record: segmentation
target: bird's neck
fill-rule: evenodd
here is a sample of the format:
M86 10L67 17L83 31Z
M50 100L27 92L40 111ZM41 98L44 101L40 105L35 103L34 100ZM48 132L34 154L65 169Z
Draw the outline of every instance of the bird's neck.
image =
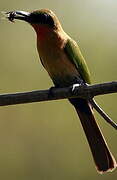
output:
M61 39L64 39L66 35L62 28L55 30L52 29L47 26L37 25L33 25L34 30L35 29L37 36L37 41L40 45L41 43L41 47L43 44L46 44L50 42L53 43L53 46L56 41L57 43L61 41Z
M33 27L36 32L38 40L41 42L45 41L47 38L49 33L51 32L49 28L46 26L33 25Z

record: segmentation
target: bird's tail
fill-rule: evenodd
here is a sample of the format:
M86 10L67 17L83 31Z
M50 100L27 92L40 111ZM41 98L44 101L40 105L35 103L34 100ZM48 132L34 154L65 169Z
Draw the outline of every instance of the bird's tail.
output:
M117 164L107 145L105 140L96 122L94 117L92 108L90 104L87 100L81 99L69 99L69 100L75 108L77 112L81 122L83 128L85 133L91 150L93 157L95 163L98 171L101 173L114 170L117 166Z

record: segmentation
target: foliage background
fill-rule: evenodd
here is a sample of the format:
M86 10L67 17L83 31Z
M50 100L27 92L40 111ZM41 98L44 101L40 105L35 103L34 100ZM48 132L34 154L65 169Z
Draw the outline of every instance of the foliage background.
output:
M59 101L28 104L5 107L0 107L0 179L5 180L9 179L16 180L34 180L38 179L43 180L72 180L99 179L104 180L117 179L117 171L101 175L96 172L90 151L84 134L76 114L71 105L65 100ZM45 0L19 0L21 1L13 0L0 0L0 11L20 10L31 11L35 9L48 8L54 11L60 19L65 31L77 41L78 41L85 58L91 71L92 77L92 83L96 83L116 80L117 72L117 0L71 0ZM45 89L53 85L52 83L43 67L38 61L38 55L36 49L36 36L32 28L24 22L11 23L7 21L0 20L0 93L7 93L29 91L39 89ZM106 112L116 121L117 111L117 94L100 96L96 99ZM117 143L115 130L105 123L101 117L96 114L96 117L111 149L117 160Z

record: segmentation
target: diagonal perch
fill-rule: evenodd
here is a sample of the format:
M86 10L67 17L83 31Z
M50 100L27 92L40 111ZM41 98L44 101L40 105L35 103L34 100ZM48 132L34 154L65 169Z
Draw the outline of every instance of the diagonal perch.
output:
M1 94L0 97L0 106L14 105L17 104L30 103L35 102L46 101L62 99L79 97L81 98L90 99L94 97L95 96L107 94L113 93L117 93L117 81L113 81L115 82L111 82L99 84L84 86L80 86L75 89L76 90L72 92L71 89L74 87L58 88L54 88L53 91L52 95L50 97L49 90L43 90L27 92L18 93L10 94Z
M117 81L113 81L115 82L111 82L99 84L84 86L80 86L75 88L75 91L72 91L73 87L73 86L62 88L54 88L50 97L50 90L43 90L27 92L18 93L10 94L1 94L0 97L0 106L4 106L20 104L27 103L37 102L46 101L63 99L70 98L74 98L78 97L82 98L89 99L92 105L102 117L116 129L117 129L117 124L111 120L111 119L96 103L93 99L94 96L102 95L106 94L115 93L117 92Z

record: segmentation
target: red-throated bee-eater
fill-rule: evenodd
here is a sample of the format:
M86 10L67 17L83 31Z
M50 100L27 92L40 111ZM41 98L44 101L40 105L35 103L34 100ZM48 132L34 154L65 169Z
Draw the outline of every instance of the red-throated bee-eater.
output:
M83 84L90 83L90 74L86 63L76 42L70 37L65 33L58 19L54 13L50 10L44 9L40 9L42 10L37 10L30 13L29 12L19 11L8 12L7 14L10 21L17 19L25 21L32 25L37 35L37 48L40 58L42 64L47 71L53 82L56 87L64 87L69 86L75 84ZM101 173L111 171L117 166L117 164L107 145L107 144L95 120L92 107L89 101L84 99L78 98L73 99L68 99L75 108L79 117L90 147L97 169Z

